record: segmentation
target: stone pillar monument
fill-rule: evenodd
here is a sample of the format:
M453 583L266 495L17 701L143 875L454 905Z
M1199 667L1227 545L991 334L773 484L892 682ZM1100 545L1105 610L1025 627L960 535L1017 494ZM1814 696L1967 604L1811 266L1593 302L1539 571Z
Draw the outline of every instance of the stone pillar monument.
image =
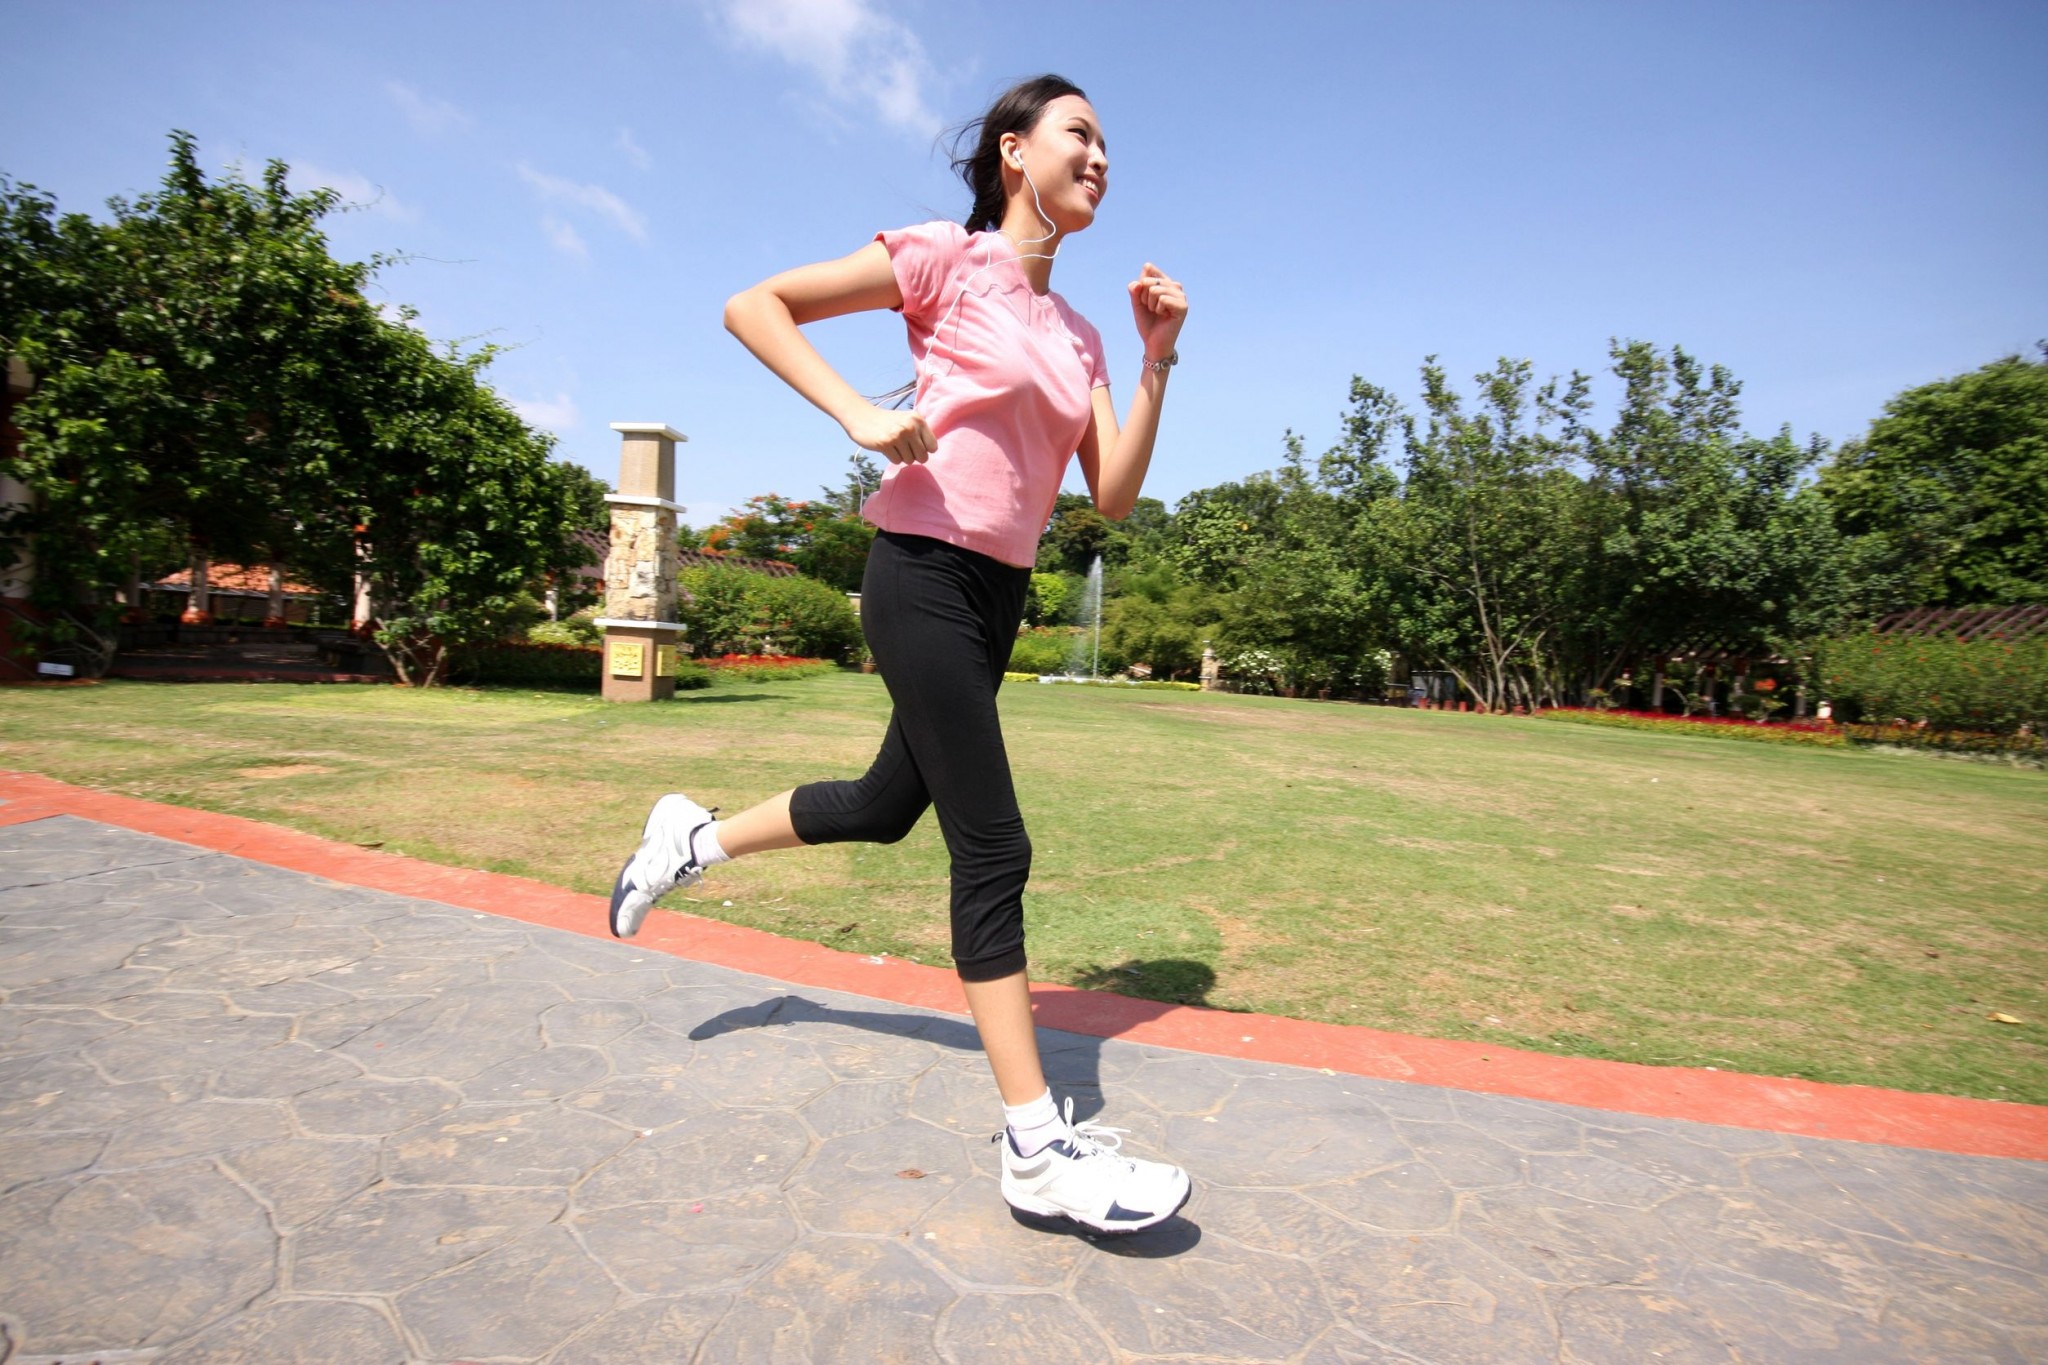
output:
M1204 691L1213 692L1222 690L1220 661L1209 642L1205 641L1200 667L1200 688Z
M190 559L189 585L190 591L188 605L180 618L181 624L202 626L212 624L213 618L210 608L209 576L210 562L207 556L195 552Z
M284 569L281 563L273 561L268 565L268 594L267 613L263 623L265 628L284 628L288 625Z
M596 623L604 632L602 696L613 701L650 701L673 696L676 658L682 627L677 620L677 518L685 509L675 501L675 444L688 438L663 423L612 422L611 427L623 437L618 491L606 498L611 507L611 542L605 568L605 613Z

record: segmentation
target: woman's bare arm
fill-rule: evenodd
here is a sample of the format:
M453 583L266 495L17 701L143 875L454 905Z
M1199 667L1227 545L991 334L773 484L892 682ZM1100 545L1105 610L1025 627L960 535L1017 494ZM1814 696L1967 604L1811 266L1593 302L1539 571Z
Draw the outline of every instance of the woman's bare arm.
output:
M1105 387L1092 390L1093 418L1076 453L1095 506L1105 517L1121 521L1133 510L1152 457L1169 370L1146 368L1142 373L1125 422L1120 429L1111 396ZM1129 286L1137 325L1148 359L1162 359L1175 351L1179 332L1188 310L1184 288L1148 262L1139 279Z
M887 251L880 242L872 242L846 257L787 270L731 297L723 313L726 328L776 375L838 423L856 444L898 463L924 461L937 446L930 428L916 412L879 409L856 391L821 356L801 331L802 324L856 312L898 308L904 304Z

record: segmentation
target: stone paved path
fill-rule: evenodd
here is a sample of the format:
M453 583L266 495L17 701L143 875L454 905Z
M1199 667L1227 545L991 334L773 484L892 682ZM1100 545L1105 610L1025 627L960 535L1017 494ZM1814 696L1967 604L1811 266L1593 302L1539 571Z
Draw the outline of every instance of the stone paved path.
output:
M2048 1165L1798 1138L1534 1103L1047 1033L1048 1065L1081 1112L1131 1129L1134 1151L1172 1154L1198 1181L1184 1218L1123 1241L1045 1235L1010 1218L993 1179L993 1091L965 1021L826 992L300 875L66 816L0 828L0 1362L348 1362L1388 1361L1999 1361L2048 1361Z

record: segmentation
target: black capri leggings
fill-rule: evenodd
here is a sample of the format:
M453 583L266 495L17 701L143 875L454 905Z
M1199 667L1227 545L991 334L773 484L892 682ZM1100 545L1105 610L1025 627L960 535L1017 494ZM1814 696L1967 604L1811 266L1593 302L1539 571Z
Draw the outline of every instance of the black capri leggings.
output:
M935 806L950 858L953 957L963 981L995 980L1025 968L1022 895L1031 864L1031 848L1015 796L997 711L997 696L1022 614L1031 572L933 538L878 532L866 563L861 602L862 628L895 708L878 755L860 780L812 783L796 788L789 805L794 831L806 844L853 841L892 843L908 834L928 806Z

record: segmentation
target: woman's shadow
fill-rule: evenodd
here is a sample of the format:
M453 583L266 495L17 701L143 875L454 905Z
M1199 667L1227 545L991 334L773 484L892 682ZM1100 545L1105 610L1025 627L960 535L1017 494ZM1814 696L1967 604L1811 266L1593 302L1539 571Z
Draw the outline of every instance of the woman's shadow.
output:
M688 1036L698 1042L740 1030L808 1023L832 1024L902 1038L914 1038L962 1052L979 1052L982 1044L971 1022L940 1014L849 1008L787 993L713 1016L693 1028ZM1113 968L1093 968L1081 974L1076 983L1093 992L1114 991L1114 996L1094 996L1091 1002L1107 1008L1088 1011L1092 1025L1112 1036L1138 1022L1159 1016L1178 1005L1204 1005L1216 978L1208 964L1183 960L1128 961ZM1102 1037L1041 1023L1039 1030L1041 1056L1047 1079L1062 1102L1071 1098L1075 1122L1085 1121L1104 1111L1100 1072ZM1077 1236L1108 1253L1143 1258L1177 1256L1200 1243L1200 1227L1179 1213L1137 1234L1099 1234L1062 1221L1038 1219L1012 1211L1016 1221L1035 1229ZM1033 993L1036 1010L1057 1019L1072 1016L1073 993L1038 991Z

